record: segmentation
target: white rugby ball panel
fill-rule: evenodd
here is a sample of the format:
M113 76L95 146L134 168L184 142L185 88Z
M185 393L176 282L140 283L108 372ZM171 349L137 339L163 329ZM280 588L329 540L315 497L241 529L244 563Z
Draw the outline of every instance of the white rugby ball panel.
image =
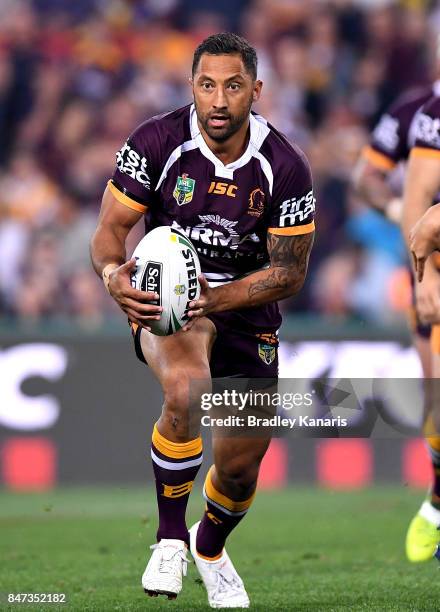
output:
M181 329L187 320L186 315L190 301L198 298L200 294L200 288L197 278L201 271L197 253L193 245L186 235L173 228L166 226L162 226L151 231L139 242L133 254L137 261L136 269L132 276L132 285L143 291L151 291L159 294L159 299L151 303L162 306L163 310L160 321L150 321L149 326L155 335L169 335Z

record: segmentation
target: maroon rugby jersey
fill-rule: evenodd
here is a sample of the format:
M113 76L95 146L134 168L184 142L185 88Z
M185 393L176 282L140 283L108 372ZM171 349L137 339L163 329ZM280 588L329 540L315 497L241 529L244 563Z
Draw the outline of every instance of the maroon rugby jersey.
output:
M188 105L173 112L149 119L137 128L117 154L117 167L108 188L118 201L133 209L146 214L146 231L164 225L181 229L191 240L198 251L202 271L212 287L238 278L269 265L269 258L266 246L267 232L285 235L298 235L314 231L315 200L313 194L310 167L303 153L290 143L261 116L252 113L250 117L250 135L246 150L238 160L225 165L210 151L199 129L194 105ZM264 309L272 322L279 317L276 305L267 305Z
M440 97L434 96L425 103L418 114L415 129L415 142L411 154L417 156L440 158Z
M432 86L414 89L405 93L394 102L386 113L382 115L372 134L370 144L363 149L363 157L379 169L386 171L393 169L399 162L407 160L415 141L415 123L417 115L423 104L433 96L440 94L440 81L436 81Z

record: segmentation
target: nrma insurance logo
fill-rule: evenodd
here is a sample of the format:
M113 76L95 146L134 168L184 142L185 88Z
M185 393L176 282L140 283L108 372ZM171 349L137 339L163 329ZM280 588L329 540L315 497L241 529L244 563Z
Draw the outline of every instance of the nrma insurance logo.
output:
M200 222L193 226L182 227L175 221L173 221L172 227L183 232L194 242L207 245L214 247L226 247L233 250L237 250L238 246L246 240L251 240L254 242L260 242L259 237L254 233L241 236L237 230L238 221L229 220L216 214L208 214L206 215L199 215Z

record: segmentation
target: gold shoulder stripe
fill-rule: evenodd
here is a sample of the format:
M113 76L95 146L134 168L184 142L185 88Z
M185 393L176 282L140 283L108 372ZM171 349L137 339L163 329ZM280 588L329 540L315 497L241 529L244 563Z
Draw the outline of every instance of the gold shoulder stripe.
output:
M148 209L148 207L139 203L132 199L122 192L115 186L110 179L107 184L108 187L113 196L122 204L133 210L138 212L145 213Z
M394 168L396 164L393 160L386 155L377 151L370 146L365 146L362 151L361 156L368 161L374 166L378 169L388 171Z
M269 228L268 231L269 233L279 235L291 235L289 236L297 235L301 235L313 232L315 229L315 224L313 220L311 223L305 225L279 228Z
M440 150L424 148L425 147L414 147L411 151L411 156L420 157L439 159L440 159Z

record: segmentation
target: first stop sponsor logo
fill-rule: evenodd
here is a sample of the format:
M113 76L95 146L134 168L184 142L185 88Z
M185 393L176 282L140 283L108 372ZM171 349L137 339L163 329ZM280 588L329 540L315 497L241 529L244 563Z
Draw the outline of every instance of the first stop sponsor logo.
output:
M147 159L136 151L127 141L116 154L116 163L119 171L129 176L148 189L150 188L150 178L147 172Z

